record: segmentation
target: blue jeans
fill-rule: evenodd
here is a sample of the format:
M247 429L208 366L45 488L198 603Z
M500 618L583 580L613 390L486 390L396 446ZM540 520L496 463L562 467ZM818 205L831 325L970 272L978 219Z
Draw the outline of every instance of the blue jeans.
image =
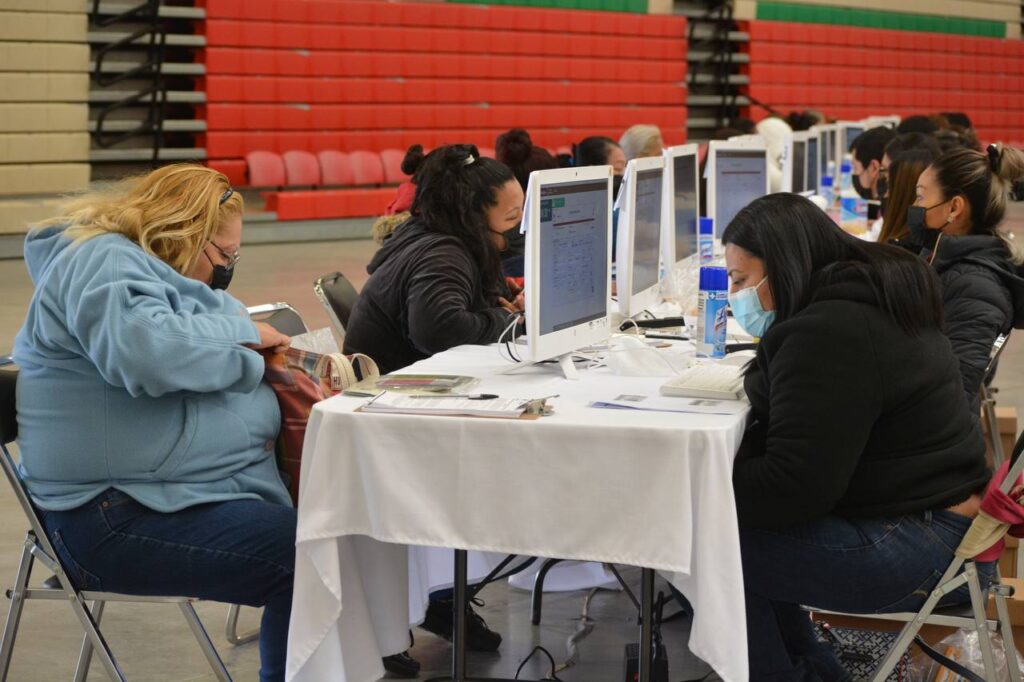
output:
M109 489L86 504L69 511L41 511L46 530L69 576L79 589L139 595L184 596L264 608L260 632L261 682L284 681L288 629L292 596L297 518L295 509L258 500L242 500L197 505L172 513L160 513L145 507L119 491Z
M843 682L851 678L828 645L817 642L808 615L801 605L852 613L887 613L919 610L953 558L953 553L973 519L942 510L886 519L848 519L832 516L785 530L757 530L740 528L746 606L748 650L751 682ZM970 600L966 585L944 598L942 604L964 603ZM978 565L984 588L994 572L994 563Z

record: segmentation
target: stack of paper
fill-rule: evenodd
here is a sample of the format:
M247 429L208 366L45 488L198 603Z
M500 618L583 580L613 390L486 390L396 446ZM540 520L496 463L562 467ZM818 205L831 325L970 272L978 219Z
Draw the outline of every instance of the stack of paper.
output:
M518 419L525 412L529 399L521 398L500 398L477 400L459 397L423 397L392 392L388 391L379 395L361 408L362 412L423 415L466 416Z

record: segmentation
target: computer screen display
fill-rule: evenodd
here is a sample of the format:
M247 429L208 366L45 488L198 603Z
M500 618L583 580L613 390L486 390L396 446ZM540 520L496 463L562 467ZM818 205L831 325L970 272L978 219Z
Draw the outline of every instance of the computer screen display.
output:
M844 128L844 136L843 147L844 153L849 152L851 143L865 131L862 127L849 126Z
M792 193L800 193L805 191L806 160L807 144L806 140L793 140L793 158L791 166L792 178Z
M818 165L816 161L818 157L819 141L817 137L811 137L807 142L807 155L806 164L807 168L806 181L806 187L805 191L813 191L817 194L819 184Z
M696 165L691 154L674 157L673 178L673 200L675 224L675 252L674 261L678 262L696 253L697 248L698 190Z
M663 169L638 171L636 181L636 196L633 238L632 293L637 294L653 286L658 282L660 256L660 236L663 182Z
M715 208L716 234L721 234L740 210L754 200L765 194L767 172L765 150L719 150L717 153L715 171Z
M568 328L603 317L607 314L608 222L608 183L604 181L577 181L542 187L540 195L540 277L541 285L538 328L541 335Z

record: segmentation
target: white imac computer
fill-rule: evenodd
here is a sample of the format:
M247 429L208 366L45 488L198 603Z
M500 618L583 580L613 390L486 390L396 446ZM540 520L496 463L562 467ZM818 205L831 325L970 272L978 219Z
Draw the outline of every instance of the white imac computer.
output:
M710 141L706 167L707 187L707 215L713 219L716 244L720 241L722 233L738 212L750 202L769 193L766 150L763 141Z
M794 133L790 133L783 134L781 154L779 159L781 170L781 177L779 185L779 192L793 192L794 169L795 167L794 162L795 144Z
M664 152L665 159L664 188L663 192L665 203L662 233L662 261L668 273L674 265L698 253L699 189L699 175L698 144L689 144L667 148Z
M807 180L808 170L809 144L812 137L817 137L808 132L795 132L792 136L792 153L788 165L789 188L787 191L798 194L803 194L809 189Z
M850 154L850 146L855 139L864 132L865 128L863 124L859 122L840 122L836 124L837 130L837 145L835 158L838 159L837 167L846 156Z
M901 121L901 117L897 115L888 115L884 116L869 116L861 121L865 129L869 129L883 126L895 129Z
M805 193L814 194L819 194L819 184L820 180L819 175L820 165L820 140L818 135L814 132L800 133L807 135L806 169Z
M661 234L663 222L665 157L659 156L631 160L627 166L619 200L619 215L617 223L616 286L619 314L629 317L655 304L658 299L660 279Z
M611 249L612 171L611 166L599 166L539 171L531 173L524 212L525 248L525 303L527 348L524 363L531 364L557 358L566 377L575 377L575 369L571 356L573 351L606 341L610 334Z
M835 166L835 174L838 170L835 153L837 146L837 127L833 124L825 124L816 126L810 129L818 134L819 162L819 166L818 179L820 188L821 178L829 175L829 163L832 162Z

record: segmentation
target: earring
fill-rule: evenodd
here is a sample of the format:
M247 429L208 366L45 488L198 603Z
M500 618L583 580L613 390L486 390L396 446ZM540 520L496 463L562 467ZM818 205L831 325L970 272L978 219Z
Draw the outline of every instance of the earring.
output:
M954 220L954 216L951 215L947 217L946 223L948 224L952 224Z

